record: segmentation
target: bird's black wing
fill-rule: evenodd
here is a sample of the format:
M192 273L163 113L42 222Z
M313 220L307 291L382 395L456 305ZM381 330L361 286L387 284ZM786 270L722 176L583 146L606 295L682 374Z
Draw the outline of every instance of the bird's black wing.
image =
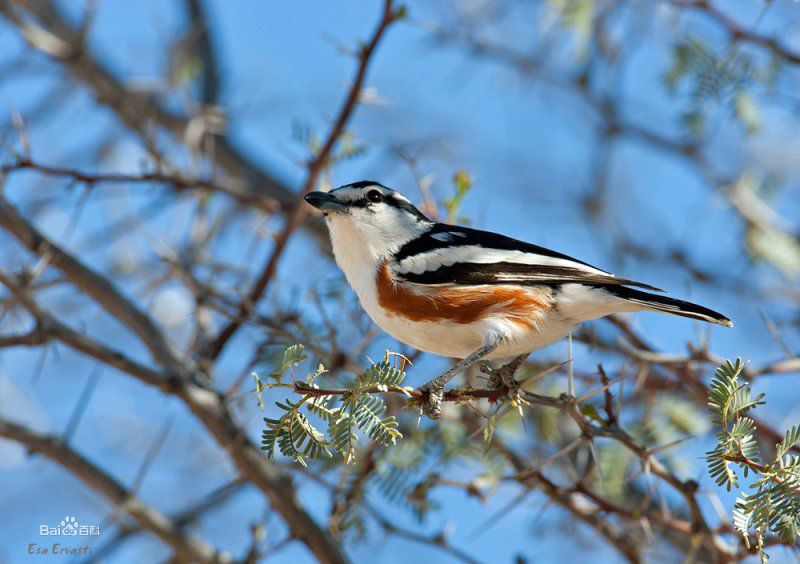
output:
M429 231L402 246L394 255L392 265L395 275L402 280L419 284L431 284L480 285L484 284L557 285L577 283L595 286L616 285L636 286L652 290L661 291L651 286L617 277L584 262L549 249L490 232L458 226L435 224Z

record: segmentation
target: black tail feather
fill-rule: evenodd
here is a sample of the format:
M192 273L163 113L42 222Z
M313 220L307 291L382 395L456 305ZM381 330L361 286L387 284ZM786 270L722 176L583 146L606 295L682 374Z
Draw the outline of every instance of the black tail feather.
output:
M730 327L734 326L730 319L723 315L708 308L686 301L646 292L622 286L605 286L606 291L623 299L640 304L654 310L690 318L697 319Z

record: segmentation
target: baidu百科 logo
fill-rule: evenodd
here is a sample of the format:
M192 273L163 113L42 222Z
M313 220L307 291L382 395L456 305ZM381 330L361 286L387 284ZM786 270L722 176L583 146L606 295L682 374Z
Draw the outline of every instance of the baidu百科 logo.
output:
M100 535L100 527L97 525L91 525L81 524L77 521L76 517L67 515L57 526L52 527L42 523L39 528L39 532L40 536L96 536Z

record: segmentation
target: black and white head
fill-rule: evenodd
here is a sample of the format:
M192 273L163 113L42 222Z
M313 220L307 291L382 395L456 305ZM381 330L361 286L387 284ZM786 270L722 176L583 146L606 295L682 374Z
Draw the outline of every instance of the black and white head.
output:
M376 182L364 181L342 186L329 192L310 192L305 197L307 202L322 211L326 219L337 259L343 254L356 251L363 253L373 259L379 259L394 253L400 246L430 229L433 223L406 198L399 193Z

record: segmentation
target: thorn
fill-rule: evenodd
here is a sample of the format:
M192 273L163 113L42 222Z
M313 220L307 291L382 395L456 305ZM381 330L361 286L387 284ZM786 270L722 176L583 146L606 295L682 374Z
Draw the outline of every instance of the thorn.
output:
M568 369L568 394L573 398L575 394L574 381L573 356L573 348L572 331L570 331L568 338L568 362L569 360Z
M624 376L616 379L601 387L589 392L578 398L576 398L574 403L577 405L590 398L603 392L608 389L612 386L620 382L624 379Z
M580 436L563 448L538 464L533 468L520 473L522 475L523 479L528 477L541 471L544 467L548 465L576 449L578 447L586 440L586 436Z
M525 421L524 413L522 408L522 404L521 403L517 405L518 409L518 410L523 429L523 433L527 436L527 429Z
M557 371L565 366L568 366L570 362L569 360L562 362L560 362L541 371L537 373L532 374L526 378L519 381L518 382L520 389L523 385L535 382L547 375Z
M589 449L593 459L594 459L597 470L601 480L601 484L603 488L603 491L606 491L606 484L599 458L599 454L597 451L596 446L593 440L588 439Z
M696 437L694 435L689 435L653 448L649 450L649 454L653 455L683 443Z
M503 516L511 513L527 495L535 491L531 488L526 488L499 509L492 515L475 528L470 534L470 538L476 538L487 531L494 524L500 520Z

